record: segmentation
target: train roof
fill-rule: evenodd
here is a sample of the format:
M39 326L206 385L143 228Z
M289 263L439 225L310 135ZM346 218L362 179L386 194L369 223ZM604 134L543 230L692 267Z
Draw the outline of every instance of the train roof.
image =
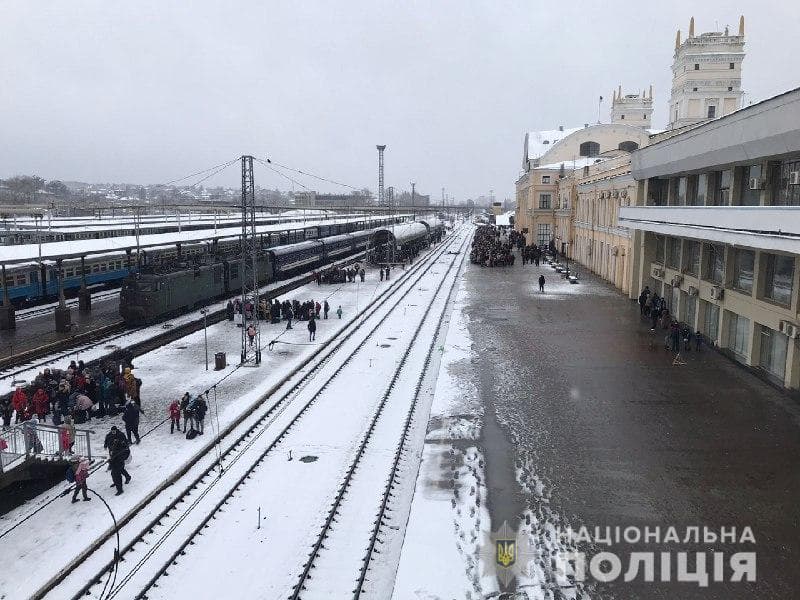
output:
M62 259L101 254L108 254L138 248L146 250L162 246L170 246L179 243L194 243L213 240L234 239L240 237L237 231L219 231L215 233L213 229L202 229L188 231L140 235L138 244L135 236L124 236L94 239L41 243L41 260ZM37 262L39 258L39 244L3 245L0 257L0 264L7 265L30 262ZM292 229L302 229L321 225L365 221L374 221L383 218L379 216L371 217L359 216L340 219L312 220L294 223ZM284 223L256 225L256 233L265 233L285 231L288 226Z
M268 249L268 252L273 254L275 256L280 256L301 250L309 248L322 247L322 243L317 240L310 240L308 241L273 247Z

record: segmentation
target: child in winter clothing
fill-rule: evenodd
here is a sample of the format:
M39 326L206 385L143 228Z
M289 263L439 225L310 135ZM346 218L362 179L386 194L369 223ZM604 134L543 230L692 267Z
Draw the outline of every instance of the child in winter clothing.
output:
M169 406L168 411L170 418L170 433L172 434L176 428L177 428L180 433L180 417L181 411L180 404L177 400L173 400Z
M89 474L89 463L85 459L81 459L78 457L73 457L71 463L74 470L75 487L71 502L75 503L79 500L77 498L79 491L82 492L82 497L83 501L88 501L92 499L88 496L88 488L87 481Z

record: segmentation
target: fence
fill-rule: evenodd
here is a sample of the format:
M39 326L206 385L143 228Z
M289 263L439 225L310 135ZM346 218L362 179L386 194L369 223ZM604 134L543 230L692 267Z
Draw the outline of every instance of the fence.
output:
M91 460L91 430L75 429L75 438L72 442L71 449L63 446L60 427L43 424L34 425L29 421L14 426L0 433L0 473L21 464L28 458L35 456L50 456L67 457L71 453L85 457Z

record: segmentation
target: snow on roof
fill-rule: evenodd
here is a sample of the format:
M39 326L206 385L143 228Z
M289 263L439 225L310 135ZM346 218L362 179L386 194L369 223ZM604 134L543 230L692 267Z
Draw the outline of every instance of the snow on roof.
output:
M515 211L509 211L496 216L495 221L496 226L510 226L510 218L515 215Z
M562 164L566 170L571 170L593 165L609 159L608 157L593 156L595 157L581 157L574 159L576 160L563 161L537 167L533 170L555 170L560 169Z
M528 132L527 136L528 142L528 159L533 160L543 155L559 141L571 134L583 129L583 127L572 128Z

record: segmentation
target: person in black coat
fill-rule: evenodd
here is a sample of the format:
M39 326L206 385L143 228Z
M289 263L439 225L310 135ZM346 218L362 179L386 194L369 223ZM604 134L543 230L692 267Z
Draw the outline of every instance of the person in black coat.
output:
M200 394L197 398L194 404L194 417L198 434L202 435L204 432L204 419L208 409L208 405L204 395Z
M540 292L544 292L545 281L545 277L541 274L538 281L539 285L539 290Z
M127 440L128 444L132 443L131 435L132 433L136 440L136 444L140 444L140 437L138 431L140 413L144 414L140 406L131 398L125 406L122 417L123 421L125 424Z
M130 483L131 477L125 468L125 462L130 455L130 450L128 442L122 432L118 430L116 426L112 426L111 431L106 435L104 447L109 450L109 463L113 485L117 490L116 495L123 494L123 476L126 484Z
M314 341L317 327L316 326L316 319L312 316L309 321L307 326L309 333L309 341Z

